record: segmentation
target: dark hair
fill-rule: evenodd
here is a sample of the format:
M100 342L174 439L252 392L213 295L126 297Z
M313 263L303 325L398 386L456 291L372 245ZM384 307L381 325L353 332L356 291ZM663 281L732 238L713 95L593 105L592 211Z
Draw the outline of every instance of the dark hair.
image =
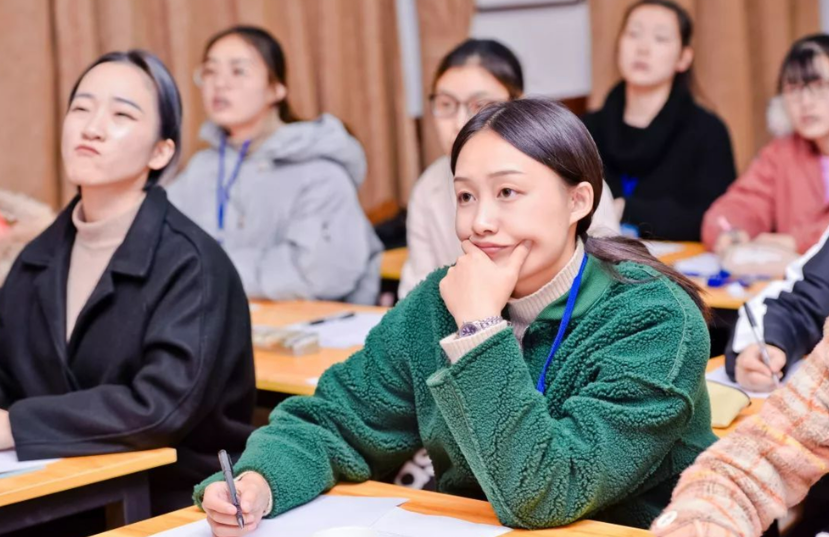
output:
M523 94L524 88L523 72L520 62L512 51L498 41L486 39L467 39L447 54L443 59L438 67L433 83L433 92L439 78L451 68L469 65L479 65L499 81L507 90L511 99L519 98Z
M159 140L172 140L175 145L174 154L170 161L164 168L157 170L151 170L148 177L148 184L156 184L167 169L174 169L181 152L181 142L182 105L178 89L173 77L158 57L148 51L137 49L133 49L126 51L118 51L107 53L100 57L84 70L75 83L70 93L68 106L70 107L82 79L95 67L105 63L126 63L137 67L149 76L156 90L160 123Z
M680 36L682 49L691 46L693 34L693 21L689 14L685 9L675 2L671 0L640 0L628 8L624 16L617 43L625 28L632 13L637 9L644 6L655 6L667 9L674 13L677 19L678 28ZM674 85L682 85L691 90L695 86L692 71L692 65L687 70L681 73L677 73L674 78Z
M285 54L280 44L273 35L264 29L255 26L237 25L216 34L210 38L205 47L203 55L203 61L207 61L207 56L211 48L220 40L226 37L234 35L242 39L256 50L266 65L270 83L277 82L287 87L287 68ZM279 117L285 123L299 121L298 117L293 111L286 96L277 105Z
M813 34L800 39L794 43L783 61L779 74L777 86L778 93L782 92L784 84L806 84L823 78L816 68L815 63L815 58L820 55L829 56L829 34Z
M550 168L570 186L575 186L582 182L590 183L594 194L593 205L589 214L577 223L576 234L584 242L586 252L600 260L613 277L625 282L614 266L625 261L630 261L651 267L683 288L707 318L709 310L700 296L700 290L698 286L682 274L653 257L641 241L624 237L601 238L588 236L587 231L600 201L603 185L603 167L597 147L583 123L563 105L550 99L532 98L492 104L484 108L465 125L456 138L451 155L451 168L454 175L458 157L465 144L480 131L489 130L526 155Z

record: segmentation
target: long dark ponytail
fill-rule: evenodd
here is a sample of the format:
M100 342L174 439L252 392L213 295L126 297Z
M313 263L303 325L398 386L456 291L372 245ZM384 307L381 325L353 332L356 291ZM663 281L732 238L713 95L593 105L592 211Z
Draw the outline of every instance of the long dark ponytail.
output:
M570 186L575 186L582 182L587 182L592 186L594 194L593 207L589 214L578 222L575 233L584 241L586 252L600 260L613 277L624 280L614 266L626 260L650 267L664 275L682 288L692 299L707 319L709 315L709 309L700 296L700 288L691 280L652 256L641 241L620 236L600 238L588 236L587 231L600 201L603 185L603 167L596 145L581 121L561 104L549 99L531 98L493 104L486 107L467 123L456 138L451 154L451 167L454 172L458 156L464 146L474 135L483 130L491 130L521 152L550 168Z

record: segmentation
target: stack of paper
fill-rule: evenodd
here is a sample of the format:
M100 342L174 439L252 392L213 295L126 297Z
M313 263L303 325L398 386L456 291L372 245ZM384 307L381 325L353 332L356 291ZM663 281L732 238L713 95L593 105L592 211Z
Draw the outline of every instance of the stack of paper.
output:
M37 470L42 468L51 463L61 459L46 459L27 461L22 462L18 460L17 453L13 450L4 450L0 452L0 478L6 477L24 472Z
M305 323L300 323L289 326L289 328L318 334L319 339L319 345L324 348L346 348L364 345L369 332L381 321L383 314L379 313L357 313L351 317L338 320L334 319L320 324L312 325Z
M680 243L663 241L643 241L650 254L655 257L659 258L680 252L686 247Z
M677 261L674 265L675 269L684 274L691 276L695 276L706 277L718 274L721 269L721 265L719 257L715 254L711 253L705 253L695 256Z

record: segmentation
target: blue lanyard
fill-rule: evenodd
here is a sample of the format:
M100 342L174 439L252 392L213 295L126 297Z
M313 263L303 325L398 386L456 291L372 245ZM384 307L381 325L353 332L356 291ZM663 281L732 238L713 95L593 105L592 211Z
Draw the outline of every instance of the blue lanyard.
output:
M580 288L580 285L587 262L588 255L585 253L578 273L571 287L563 316L556 336L546 360L537 384L537 390L544 395L545 389L547 372L552 362L555 355L561 344L574 309Z
M620 180L622 184L622 197L627 199L632 197L638 185L639 179L638 177L634 177L627 174L620 174Z
M241 165L246 155L251 141L248 140L244 142L239 152L239 156L235 166L226 184L224 183L226 138L222 136L219 149L219 171L217 185L217 209L218 213L217 217L219 230L223 232L225 225L225 218L226 210L230 197L230 191L237 180Z

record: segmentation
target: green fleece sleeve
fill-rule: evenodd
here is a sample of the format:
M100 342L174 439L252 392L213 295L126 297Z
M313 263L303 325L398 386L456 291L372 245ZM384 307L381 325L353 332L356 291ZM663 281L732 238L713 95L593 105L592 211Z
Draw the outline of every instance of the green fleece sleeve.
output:
M269 424L255 431L249 439L245 450L235 467L236 475L252 470L264 476L272 489L274 506L268 516L274 516L310 501L340 481L358 482L386 476L395 471L422 446L418 431L411 377L404 361L399 343L392 336L403 321L396 310L392 310L370 334L364 349L350 357L346 362L331 367L321 377L314 396L290 398L273 410ZM194 498L199 505L207 485L218 478L213 476L195 488Z
M618 316L613 330L584 326L576 328L569 337L601 342L574 348L566 342L556 360L581 359L596 366L582 372L596 377L563 402L555 418L548 408L548 400L555 399L555 360L547 376L553 383L546 396L537 391L517 341L511 331L502 331L465 355L460 361L436 372L428 380L429 387L453 435L503 525L533 529L565 525L608 507L634 492L659 465L685 430L692 415L694 398L702 382L707 352L705 325L697 310L695 322L684 323L682 312L665 308L653 308ZM703 333L691 342L684 340L692 328ZM673 378L697 377L677 384ZM693 367L684 367L690 356Z

